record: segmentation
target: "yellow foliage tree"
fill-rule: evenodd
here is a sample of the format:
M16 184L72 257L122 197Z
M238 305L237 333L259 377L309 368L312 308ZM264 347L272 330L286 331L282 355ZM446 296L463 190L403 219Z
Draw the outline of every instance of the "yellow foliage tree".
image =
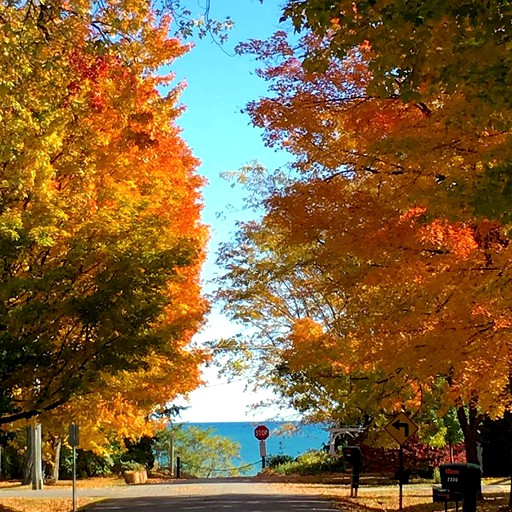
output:
M31 1L1 6L0 107L0 163L2 170L0 209L0 270L3 278L0 294L0 345L5 356L0 364L1 381L0 423L5 424L33 417L70 402L87 417L84 406L86 397L95 396L88 407L95 409L112 398L133 417L139 417L198 384L197 367L205 356L186 348L193 334L201 327L207 304L200 294L199 277L208 231L200 222L202 178L196 172L198 163L181 137L175 122L182 110L177 100L182 87L172 85L172 74L164 75L159 70L187 52L187 47L169 35L170 18L157 12L148 1L106 2L60 0L42 3ZM191 376L187 383L177 379L158 390L164 369ZM146 386L156 388L135 400L134 382L143 382L143 374L149 371ZM115 415L115 408L104 408L105 415Z

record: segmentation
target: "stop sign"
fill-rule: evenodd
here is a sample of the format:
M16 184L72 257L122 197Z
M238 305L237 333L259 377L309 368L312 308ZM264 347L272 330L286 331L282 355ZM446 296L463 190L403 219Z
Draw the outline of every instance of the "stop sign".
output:
M264 425L259 425L255 428L254 433L255 437L260 441L264 440L268 438L270 433L268 428Z

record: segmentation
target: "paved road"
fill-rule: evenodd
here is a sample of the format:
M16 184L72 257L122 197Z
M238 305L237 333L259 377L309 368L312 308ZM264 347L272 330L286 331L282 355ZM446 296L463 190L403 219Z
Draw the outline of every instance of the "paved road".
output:
M249 478L232 478L226 479L182 480L159 484L126 486L91 489L77 489L78 497L102 497L107 499L87 508L87 512L229 512L302 512L306 511L327 512L340 511L330 501L310 494L296 494L281 484L260 482ZM11 489L0 490L0 501L2 497L71 497L70 489L48 488L38 491Z
M104 501L86 510L90 512L174 512L278 512L302 512L307 511L330 512L339 511L328 502L314 497L293 495L273 494L220 494L218 495L150 497L140 498L121 498Z
M78 488L78 497L97 497L107 499L86 510L90 512L232 512L302 512L306 511L327 512L339 512L329 500L318 497L318 489L301 486L294 491L292 486L275 483L268 483L249 478L235 478L231 479L179 480L160 484L121 486L106 488ZM0 488L0 499L10 497L63 497L71 499L71 489L47 487L40 491L16 488ZM419 485L415 484L406 486L406 493L431 497L432 485ZM503 493L510 491L510 485L483 485L484 495L499 492ZM387 487L363 487L359 490L363 492L397 491L396 485ZM348 487L340 489L343 495L348 495ZM328 494L335 494L329 489Z

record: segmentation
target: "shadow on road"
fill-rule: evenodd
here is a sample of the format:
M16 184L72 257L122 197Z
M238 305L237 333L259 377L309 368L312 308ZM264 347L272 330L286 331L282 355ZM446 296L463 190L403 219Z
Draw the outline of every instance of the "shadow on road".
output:
M135 512L186 512L274 512L299 512L303 511L328 512L338 511L327 501L308 496L271 495L227 494L214 496L174 496L139 498L128 498L112 499L87 508L87 512L108 512L112 511Z

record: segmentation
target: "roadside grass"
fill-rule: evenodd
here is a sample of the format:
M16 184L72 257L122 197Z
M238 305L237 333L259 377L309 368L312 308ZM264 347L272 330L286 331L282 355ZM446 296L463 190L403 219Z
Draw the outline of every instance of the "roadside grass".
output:
M72 509L71 494L72 482L64 480L56 483L51 483L45 484L45 488L68 488L70 491L70 498L5 498L1 497L1 489L30 489L29 485L23 485L19 482L0 482L0 512L70 512ZM123 479L114 477L109 478L93 478L81 480L77 480L77 489L92 488L100 488L126 485ZM86 509L88 505L102 500L102 498L88 498L79 496L77 500L77 505L79 509Z
M344 497L337 495L332 497L333 501L345 512L370 512L397 511L399 508L399 499L398 488L387 488L383 489L373 488L361 489L357 498ZM433 503L431 490L418 490L410 491L404 488L402 504L402 509L406 512L444 512L444 503ZM477 503L477 512L502 512L506 510L510 510L508 506L508 492L485 493L484 500ZM448 503L447 511L456 511L456 503ZM458 512L462 512L462 504L458 503Z
M357 497L350 497L350 477L346 474L326 474L313 477L263 477L262 481L276 481L288 488L294 488L293 492L315 495L322 495L331 500L344 512L395 512L399 510L399 488L396 482L391 479L366 475L362 475ZM403 512L444 512L444 503L433 503L432 488L439 485L430 480L418 480L409 485L403 485L402 508ZM508 504L509 500L510 478L486 478L481 482L485 485L500 485L494 490L484 492L484 501L479 501L477 505L477 512L512 512ZM447 507L448 512L453 512L457 511L456 504L451 502ZM458 512L462 512L462 504L458 503Z
M34 498L5 498L0 505L0 512L70 512L72 509L71 499L55 498L46 498L42 499ZM99 498L77 498L77 504L79 509L84 510L87 505L102 500Z
M79 479L76 482L77 488L100 488L116 486L122 486L126 485L124 479L120 477L93 477L95 478ZM0 489L4 488L13 489L30 489L30 485L23 485L18 481L2 481L0 484ZM45 489L59 488L67 488L71 489L73 483L69 480L61 480L55 483L49 482L44 484Z

